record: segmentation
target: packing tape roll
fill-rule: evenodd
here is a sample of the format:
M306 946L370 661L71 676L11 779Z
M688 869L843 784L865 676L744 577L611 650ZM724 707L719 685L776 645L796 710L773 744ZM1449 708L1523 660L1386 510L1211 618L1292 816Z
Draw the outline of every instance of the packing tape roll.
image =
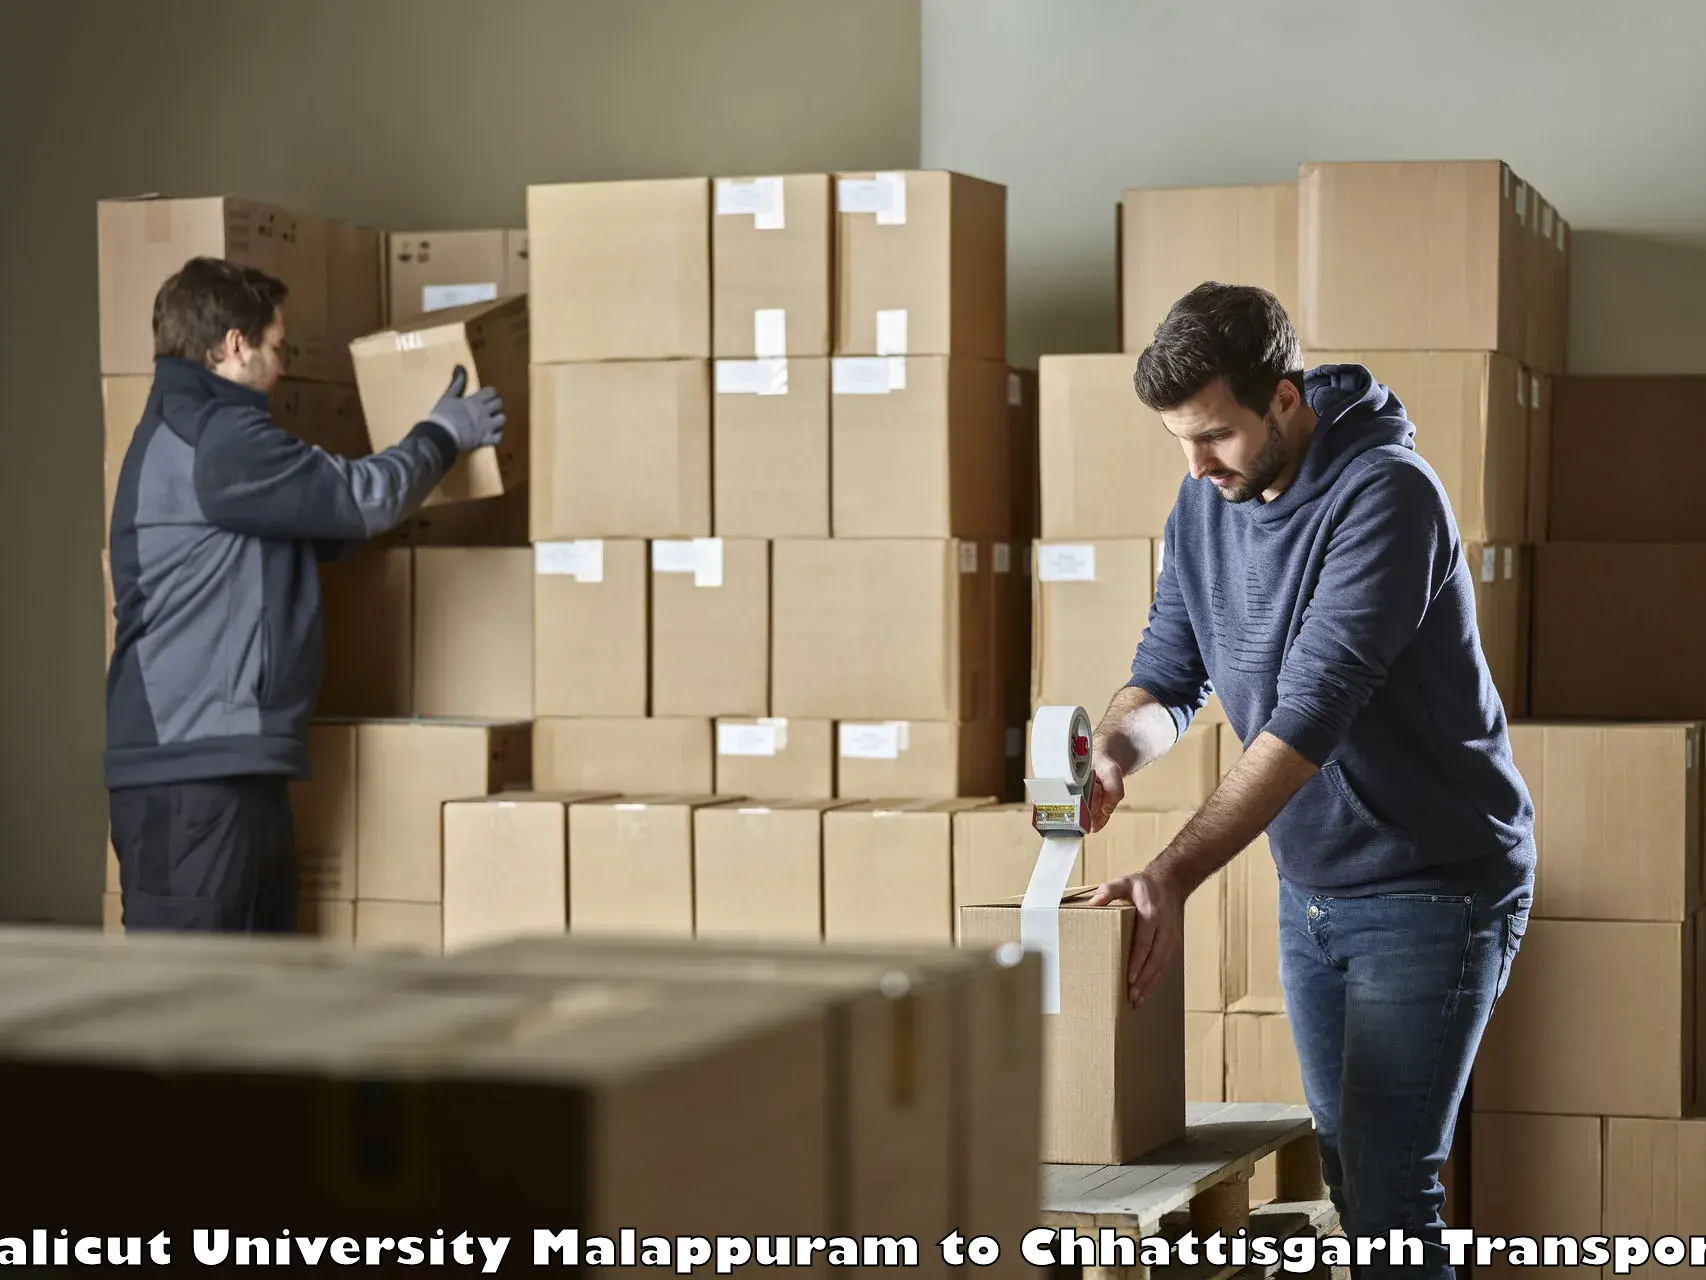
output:
M1083 837L1069 833L1045 834L1020 909L1020 943L1024 949L1038 952L1042 960L1043 1011L1046 1015L1060 1012L1059 927L1061 899L1082 851ZM1083 707L1050 707L1039 708L1032 725L1031 778L1066 783L1076 789L1087 788L1091 772L1089 751L1077 756L1073 749L1075 739L1089 740L1092 728Z

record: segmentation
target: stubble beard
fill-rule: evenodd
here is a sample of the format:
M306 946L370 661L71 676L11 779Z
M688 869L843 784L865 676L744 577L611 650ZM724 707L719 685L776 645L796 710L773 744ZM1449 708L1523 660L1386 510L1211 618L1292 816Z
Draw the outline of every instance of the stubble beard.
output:
M1268 430L1267 438L1261 451L1253 461L1249 471L1241 473L1241 483L1230 487L1216 486L1216 490L1224 500L1233 503L1245 503L1257 497L1271 487L1286 467L1288 460L1285 444L1278 424L1270 412L1265 419Z

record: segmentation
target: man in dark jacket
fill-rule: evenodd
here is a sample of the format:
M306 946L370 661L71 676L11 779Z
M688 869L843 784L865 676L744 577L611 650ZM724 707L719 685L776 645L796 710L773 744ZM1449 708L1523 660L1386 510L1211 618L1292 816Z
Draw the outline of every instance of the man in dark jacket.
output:
M295 928L297 884L288 784L307 775L306 726L318 697L322 673L322 619L318 565L395 526L418 508L463 452L498 442L505 422L501 402L490 388L465 397L465 371L401 443L358 461L337 457L285 433L268 415L268 393L282 372L285 286L263 273L221 259L192 259L158 291L153 319L156 353L154 385L122 466L111 515L110 553L117 633L107 679L106 779L127 931L288 932Z
M1165 529L1162 571L1128 685L1118 692L1095 734L1091 822L1098 828L1123 797L1125 777L1165 755L1214 690L1246 751L1209 800L1153 863L1101 886L1096 902L1131 901L1138 911L1129 975L1134 1000L1145 998L1177 953L1187 896L1265 831L1280 878L1280 976L1329 1187L1349 1237L1410 1236L1411 1250L1356 1273L1449 1276L1438 1180L1478 1043L1518 951L1531 903L1535 855L1532 800L1513 763L1505 713L1480 647L1470 566L1443 486L1414 447L1415 430L1397 397L1360 365L1303 369L1297 336L1278 301L1260 289L1205 284L1177 303L1137 362L1136 392L1180 444L1190 466Z

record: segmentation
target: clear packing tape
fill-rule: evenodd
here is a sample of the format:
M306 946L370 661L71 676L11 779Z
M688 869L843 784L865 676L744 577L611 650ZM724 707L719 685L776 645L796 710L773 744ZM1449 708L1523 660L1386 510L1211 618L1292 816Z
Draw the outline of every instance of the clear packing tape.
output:
M1027 797L1033 807L1034 822L1043 841L1020 907L1020 942L1023 949L1038 952L1042 961L1043 1011L1046 1015L1060 1012L1059 933L1061 904L1088 831L1088 796L1091 772L1089 717L1082 707L1048 706L1039 709L1033 721L1030 766L1026 779Z

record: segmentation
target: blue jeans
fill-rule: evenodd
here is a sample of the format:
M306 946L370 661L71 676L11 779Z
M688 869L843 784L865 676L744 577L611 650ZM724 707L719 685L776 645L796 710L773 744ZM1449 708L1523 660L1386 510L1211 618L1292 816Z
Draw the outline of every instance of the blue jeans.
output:
M1423 1267L1376 1252L1373 1267L1351 1269L1356 1280L1397 1275L1452 1280L1454 1274L1440 1239L1444 1190L1436 1175L1450 1150L1459 1108L1482 1035L1521 943L1532 898L1530 883L1502 895L1454 896L1405 893L1357 898L1310 895L1281 880L1279 918L1281 979L1308 1107L1312 1110L1325 1180L1347 1237L1380 1236L1396 1229L1422 1242Z

